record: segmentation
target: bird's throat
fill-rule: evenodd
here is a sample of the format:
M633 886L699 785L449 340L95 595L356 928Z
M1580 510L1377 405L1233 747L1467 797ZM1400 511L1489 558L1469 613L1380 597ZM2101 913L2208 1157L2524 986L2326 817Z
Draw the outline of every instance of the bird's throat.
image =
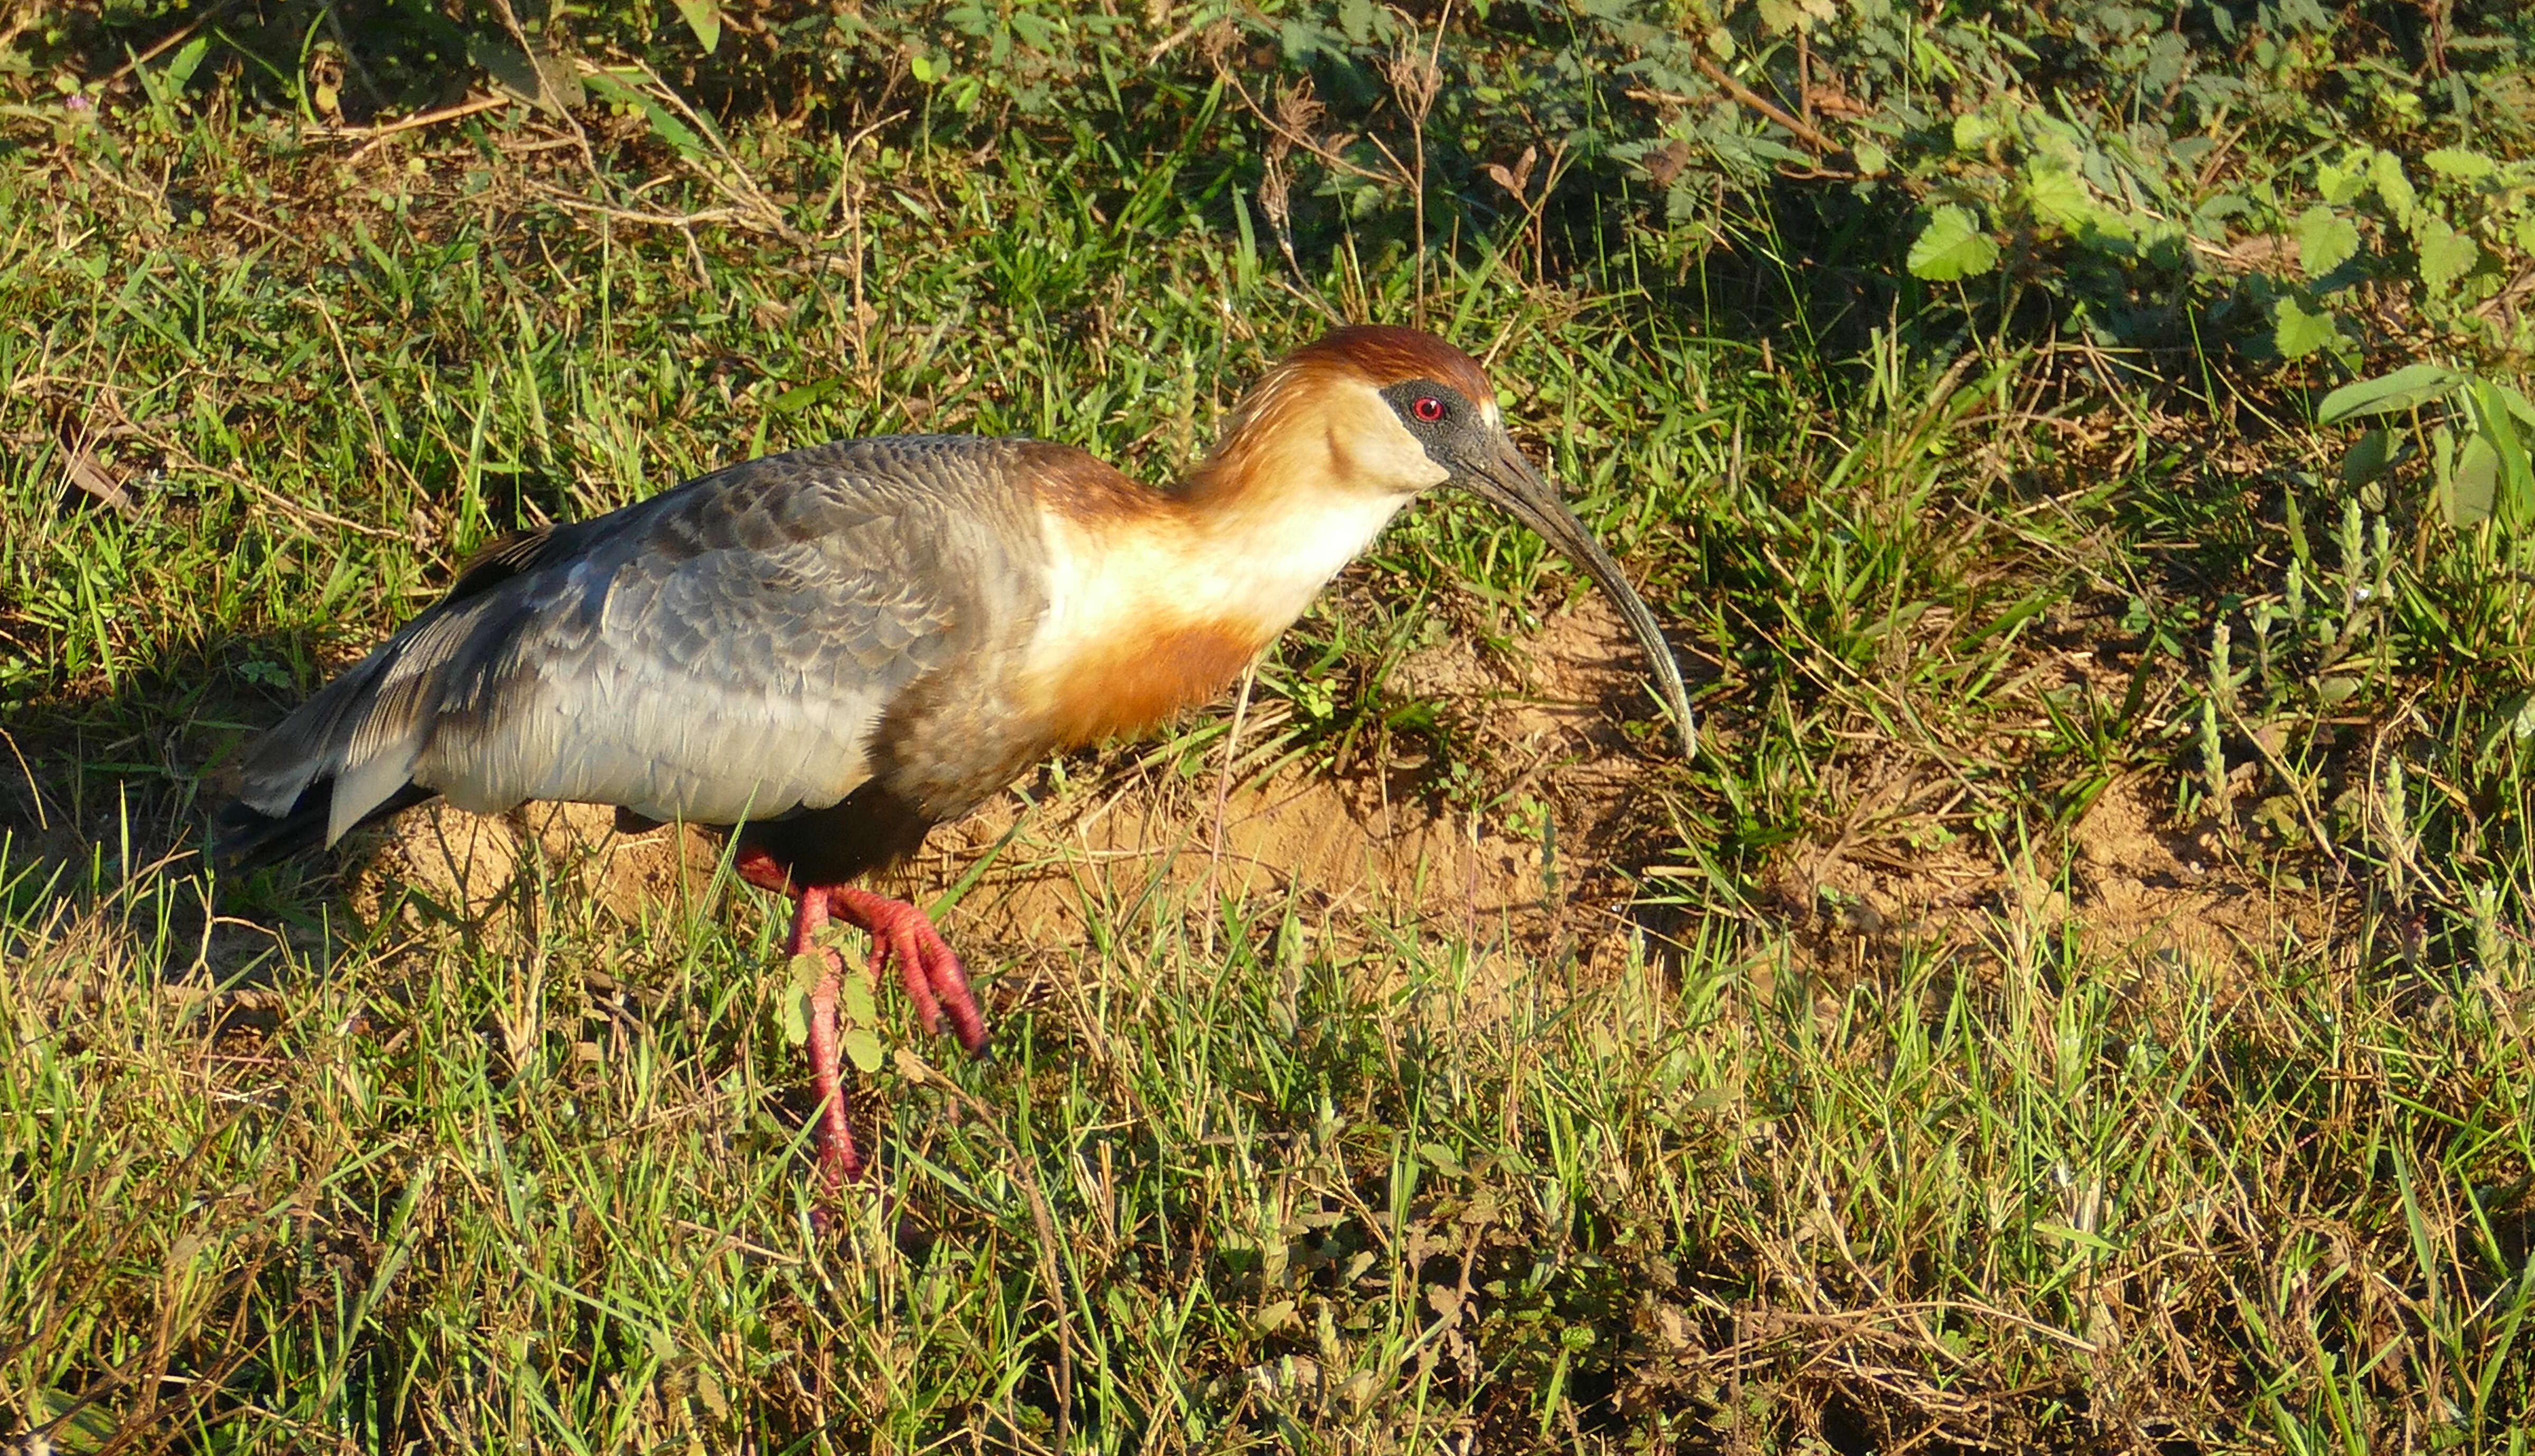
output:
M1061 744L1077 745L1142 729L1220 694L1383 528L1408 497L1323 488L1202 499L1155 496L1156 510L1134 518L1085 521L1051 513L1046 518L1048 608L1028 651L1030 697Z

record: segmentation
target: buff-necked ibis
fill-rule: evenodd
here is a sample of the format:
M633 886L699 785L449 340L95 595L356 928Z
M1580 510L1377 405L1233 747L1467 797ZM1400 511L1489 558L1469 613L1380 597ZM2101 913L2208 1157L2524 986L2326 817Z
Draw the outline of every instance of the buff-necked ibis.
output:
M1221 693L1411 499L1434 486L1460 485L1498 505L1583 565L1643 643L1687 752L1692 740L1686 691L1654 618L1614 563L1516 449L1476 361L1434 335L1395 327L1347 327L1292 354L1247 393L1223 441L1182 483L1155 491L1075 448L1017 438L903 436L826 444L730 466L603 516L513 536L463 569L448 594L269 732L244 757L242 789L215 825L222 859L255 860L321 842L437 795L483 814L541 799L612 805L643 819L736 827L732 862L746 881L795 899L789 952L823 957L808 1037L829 1186L859 1171L840 1079L835 1004L842 960L812 938L832 915L869 933L872 976L893 962L928 1033L945 1017L972 1054L987 1038L960 963L920 909L849 882L916 850L932 825L963 817L1049 754L1144 728Z

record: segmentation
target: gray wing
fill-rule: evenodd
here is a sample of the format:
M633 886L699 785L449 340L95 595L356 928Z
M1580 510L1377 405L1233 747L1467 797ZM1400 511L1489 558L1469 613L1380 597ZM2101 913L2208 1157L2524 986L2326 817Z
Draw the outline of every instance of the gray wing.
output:
M249 756L240 804L269 819L309 811L304 795L331 782L325 817L328 843L380 807L429 789L474 811L497 811L533 798L618 804L648 818L723 823L829 806L870 777L873 732L896 699L921 677L951 663L983 628L972 582L1014 569L992 518L1017 514L1008 442L939 437L901 437L812 448L736 466L614 514L507 544L464 574L451 594L277 727Z

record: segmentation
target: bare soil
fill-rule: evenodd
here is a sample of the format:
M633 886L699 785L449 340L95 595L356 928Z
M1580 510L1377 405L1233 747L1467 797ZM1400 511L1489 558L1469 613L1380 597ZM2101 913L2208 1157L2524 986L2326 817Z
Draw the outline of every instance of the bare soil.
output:
M2156 785L2142 774L2112 782L2078 819L2060 845L2037 845L2031 854L2006 862L1962 839L1917 851L1890 842L1803 842L1784 852L1769 879L1775 900L1810 929L1818 951L1850 939L1955 948L1982 944L2000 936L2074 934L2088 961L2128 966L2143 976L2186 967L2202 972L2239 972L2275 950L2290 934L2314 942L2329 936L2337 917L2328 899L2279 882L2238 860L2209 825L2174 828L2155 803Z

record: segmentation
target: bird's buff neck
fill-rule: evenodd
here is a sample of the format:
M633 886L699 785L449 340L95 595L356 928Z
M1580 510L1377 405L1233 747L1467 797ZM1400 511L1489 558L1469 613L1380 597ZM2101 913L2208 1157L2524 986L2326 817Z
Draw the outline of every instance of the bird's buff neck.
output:
M1221 693L1271 640L1303 613L1320 590L1378 534L1410 497L1333 489L1327 479L1287 476L1284 489L1225 489L1200 475L1180 492L1153 495L1154 509L1131 518L1087 521L1051 512L1041 517L1048 562L1048 608L1028 651L1030 693L1062 743L1082 743L1139 729Z

